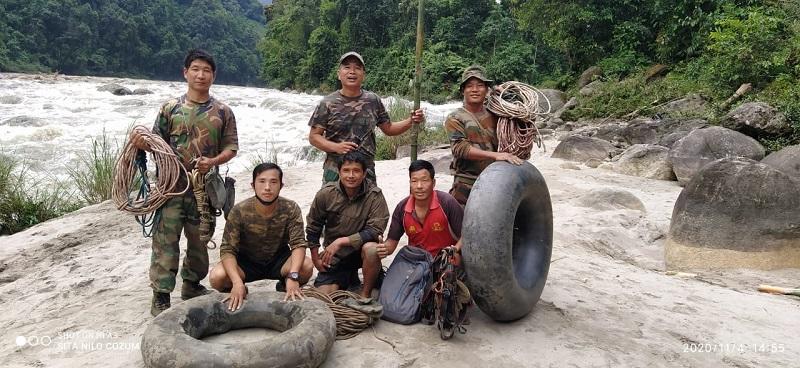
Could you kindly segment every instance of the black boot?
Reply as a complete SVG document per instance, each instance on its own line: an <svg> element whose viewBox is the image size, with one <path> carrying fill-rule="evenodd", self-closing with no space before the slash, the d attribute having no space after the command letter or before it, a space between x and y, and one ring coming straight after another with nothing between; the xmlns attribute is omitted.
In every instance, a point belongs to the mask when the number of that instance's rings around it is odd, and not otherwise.
<svg viewBox="0 0 800 368"><path fill-rule="evenodd" d="M198 296L209 294L211 292L198 282L183 281L181 292L181 298L184 300L188 300Z"/></svg>
<svg viewBox="0 0 800 368"><path fill-rule="evenodd" d="M156 316L165 310L171 307L170 298L170 293L165 293L154 291L152 300L151 305L151 315Z"/></svg>

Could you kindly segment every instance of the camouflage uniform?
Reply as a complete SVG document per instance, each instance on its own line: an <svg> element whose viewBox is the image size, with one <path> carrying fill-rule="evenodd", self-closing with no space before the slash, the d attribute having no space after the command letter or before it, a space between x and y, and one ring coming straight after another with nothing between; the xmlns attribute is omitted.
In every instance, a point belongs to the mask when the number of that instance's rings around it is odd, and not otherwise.
<svg viewBox="0 0 800 368"><path fill-rule="evenodd" d="M376 242L386 228L389 218L389 213L387 204L381 190L370 181L365 180L358 194L351 199L347 195L339 182L325 184L317 193L311 205L306 220L306 237L309 247L320 247L320 237L324 235L324 247L328 245L338 238L346 236L350 239L350 246L342 247L335 255L331 267L325 272L320 272L317 277L317 281L328 278L326 274L342 273L349 276L351 270L360 268L360 249L363 244L369 242ZM353 262L338 262L346 258L357 260ZM344 289L347 285L338 284Z"/></svg>
<svg viewBox="0 0 800 368"><path fill-rule="evenodd" d="M254 196L235 205L231 211L227 220L220 249L220 259L235 257L243 257L256 262L266 262L272 259L281 247L288 246L289 250L293 250L299 247L306 247L302 214L299 206L293 201L279 196L277 206L274 214L268 217L258 212L256 206L259 202Z"/></svg>
<svg viewBox="0 0 800 368"><path fill-rule="evenodd" d="M496 133L497 117L486 110L478 114L474 114L461 107L448 116L444 125L449 137L453 158L450 166L451 172L454 176L453 186L450 192L461 204L465 205L473 184L482 171L495 160L490 159L482 160L472 160L465 158L471 146L485 151L496 152L498 143Z"/></svg>
<svg viewBox="0 0 800 368"><path fill-rule="evenodd" d="M206 102L199 105L189 101L184 95L167 102L162 106L154 124L153 131L167 142L179 156L185 168L190 172L194 167L192 160L201 156L214 157L224 150L238 150L238 143L236 123L232 109L212 97ZM149 274L152 289L159 292L168 293L174 289L180 253L179 242L182 229L187 239L187 248L181 271L182 280L193 282L198 282L207 276L209 263L207 250L205 244L201 243L198 228L200 221L195 198L191 188L182 196L171 198L162 206L159 220L155 227L153 238L151 262ZM184 187L186 178L182 178L178 188ZM213 235L214 223L210 228Z"/></svg>
<svg viewBox="0 0 800 368"><path fill-rule="evenodd" d="M344 96L338 91L330 94L322 99L313 114L309 122L309 126L325 129L324 137L330 141L338 143L346 141L353 142L359 145L358 149L368 158L367 177L375 182L374 160L376 148L375 126L390 123L390 118L380 98L374 93L362 89L361 95L357 97L350 97ZM338 182L338 173L337 160L342 156L335 153L327 153L323 168L323 183Z"/></svg>

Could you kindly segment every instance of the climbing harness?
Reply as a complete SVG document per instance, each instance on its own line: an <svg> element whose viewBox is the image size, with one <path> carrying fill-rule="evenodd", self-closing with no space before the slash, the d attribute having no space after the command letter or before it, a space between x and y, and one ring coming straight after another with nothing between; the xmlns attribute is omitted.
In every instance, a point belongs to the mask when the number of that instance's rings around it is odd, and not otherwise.
<svg viewBox="0 0 800 368"><path fill-rule="evenodd" d="M498 116L497 132L498 144L498 152L510 153L526 160L531 157L531 151L535 142L542 149L544 145L535 123L537 118L551 113L551 103L540 90L526 84L515 81L508 81L493 88L488 98L487 109ZM542 98L547 108L543 109L539 102Z"/></svg>
<svg viewBox="0 0 800 368"><path fill-rule="evenodd" d="M196 200L197 208L200 218L200 224L198 228L201 242L209 249L215 249L217 245L211 238L214 221L206 191L206 174L202 174L196 167L192 172L190 176L192 184L192 189Z"/></svg>
<svg viewBox="0 0 800 368"><path fill-rule="evenodd" d="M155 176L157 181L151 182L147 172L147 152L138 149L129 141L124 148L115 165L112 193L112 197L118 209L134 214L138 223L142 226L143 236L148 237L152 236L154 226L160 219L161 208L168 199L182 195L189 189L188 179L185 186L181 191L177 188L181 177L188 177L188 173L170 147L160 136L152 133L146 128L142 126L137 126L132 129L145 138L145 142L151 153L156 169ZM138 186L138 192L132 197L132 188Z"/></svg>
<svg viewBox="0 0 800 368"><path fill-rule="evenodd" d="M312 287L302 289L303 296L316 298L326 303L329 308L333 313L336 321L336 340L343 340L351 338L359 334L360 332L374 324L375 321L379 319L382 313L382 306L377 301L371 298L363 298L359 295L350 291L340 290L335 291L329 294L324 293Z"/></svg>
<svg viewBox="0 0 800 368"><path fill-rule="evenodd" d="M468 289L461 279L463 278L462 273L456 263L455 248L448 247L441 250L434 260L432 271L434 281L423 301L423 321L435 325L440 332L440 336L442 340L450 339L456 331L463 335L467 329L463 326L466 319L466 312L471 303L471 296Z"/></svg>

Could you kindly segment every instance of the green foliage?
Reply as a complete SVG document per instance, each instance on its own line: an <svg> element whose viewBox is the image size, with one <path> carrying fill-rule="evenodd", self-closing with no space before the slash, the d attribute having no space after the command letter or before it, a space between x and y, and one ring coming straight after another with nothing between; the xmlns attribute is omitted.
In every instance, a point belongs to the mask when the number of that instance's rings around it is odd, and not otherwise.
<svg viewBox="0 0 800 368"><path fill-rule="evenodd" d="M665 78L645 84L643 72L636 73L629 78L616 83L609 82L602 84L595 93L589 96L578 96L579 106L563 115L565 119L621 117L634 112L642 116L655 115L659 106L670 101L681 98L692 92L699 92L705 96L707 89L703 84L693 80L679 70L670 74ZM699 115L695 117L708 118L708 116Z"/></svg>
<svg viewBox="0 0 800 368"><path fill-rule="evenodd" d="M10 157L2 156L0 160L0 235L13 234L39 223L62 215L80 208L64 183L46 183L31 177L25 167Z"/></svg>
<svg viewBox="0 0 800 368"><path fill-rule="evenodd" d="M204 47L216 56L218 67L217 81L223 83L253 84L256 80L261 58L255 47L264 30L262 8L256 0L213 0L192 2L160 0L149 1L39 0L4 0L0 7L0 71L32 72L54 70L69 74L136 76L164 79L179 79L184 55L189 48Z"/></svg>
<svg viewBox="0 0 800 368"><path fill-rule="evenodd" d="M784 73L790 72L788 62L794 50L788 47L775 47L781 45L787 45L791 33L787 32L787 19L777 16L773 12L763 8L730 8L715 24L715 29L709 33L707 46L705 52L695 63L696 74L708 82L712 83L726 93L735 90L741 83L753 83L758 87L768 83L772 77Z"/></svg>
<svg viewBox="0 0 800 368"><path fill-rule="evenodd" d="M376 137L376 160L391 160L396 158L397 149L402 146L412 144L412 139L411 129L398 136L387 136L379 132ZM422 149L448 143L449 142L447 134L443 127L421 127L418 136L418 149ZM411 106L396 98L388 107L388 111L391 121L397 121L408 118L411 112Z"/></svg>
<svg viewBox="0 0 800 368"><path fill-rule="evenodd" d="M75 166L68 168L68 172L84 203L89 205L98 203L110 199L113 185L114 175L114 169L119 153L118 147L113 147L104 130L102 136L92 140L92 151L87 153L80 154Z"/></svg>

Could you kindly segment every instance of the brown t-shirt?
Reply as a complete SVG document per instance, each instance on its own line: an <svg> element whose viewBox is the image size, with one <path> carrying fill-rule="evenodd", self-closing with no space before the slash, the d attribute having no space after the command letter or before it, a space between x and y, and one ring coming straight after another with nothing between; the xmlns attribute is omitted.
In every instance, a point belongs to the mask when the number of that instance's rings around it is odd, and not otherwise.
<svg viewBox="0 0 800 368"><path fill-rule="evenodd" d="M293 201L279 196L277 202L277 208L271 216L263 216L256 208L259 202L254 196L235 205L228 216L220 249L220 259L242 255L248 259L257 262L269 262L282 246L288 246L290 250L306 246L302 214L299 206Z"/></svg>

